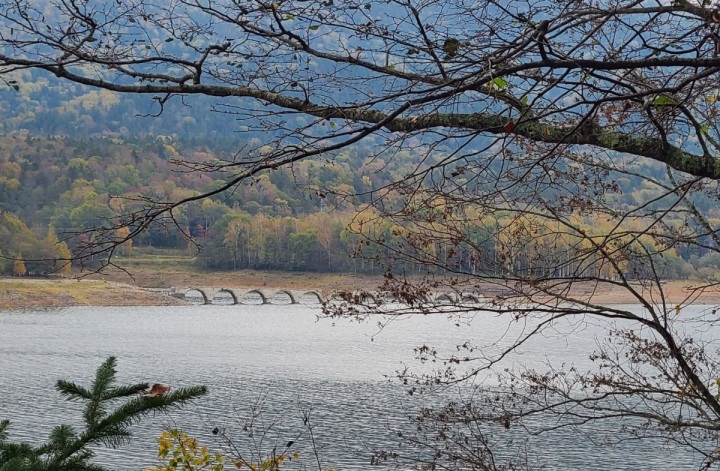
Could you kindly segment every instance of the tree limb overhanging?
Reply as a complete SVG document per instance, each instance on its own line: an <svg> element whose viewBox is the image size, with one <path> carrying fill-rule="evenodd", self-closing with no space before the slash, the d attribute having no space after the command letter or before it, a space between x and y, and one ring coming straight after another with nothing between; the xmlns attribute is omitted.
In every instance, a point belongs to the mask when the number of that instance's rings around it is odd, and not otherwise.
<svg viewBox="0 0 720 471"><path fill-rule="evenodd" d="M225 178L219 186L175 201L138 197L131 212L111 218L106 226L82 229L87 244L76 247L75 257L91 257L114 249L163 218L178 226L175 216L184 204L216 196L312 157L332 159L343 149L364 149L369 167L405 150L421 157L412 169L394 181L351 196L330 185L313 191L339 198L365 197L348 231L358 238L357 259L386 266L386 281L379 293L352 292L324 308L329 315L440 313L471 316L481 309L526 328L506 345L498 340L494 353L465 344L446 354L425 346L418 348L419 359L440 365L430 374L403 373L403 381L422 386L473 381L485 374L497 375L501 389L479 389L477 401L424 414L417 429L482 445L463 453L418 435L418 443L436 450L431 464L445 466L456 461L482 469L496 469L486 438L486 424L528 427L536 417L560 419L548 428L577 427L596 420L628 419L623 426L633 437L656 437L697 450L707 468L720 460L717 444L720 416L720 361L711 342L697 333L717 326L713 309L686 320L680 312L720 281L701 266L692 275L701 281L678 302L669 298L664 279L689 275L674 260L720 253L717 205L720 175L720 11L701 1L476 1L454 0L202 1L0 0L0 74L18 89L42 75L123 94L152 96L162 113L169 101L197 96L213 99L211 107L262 139L232 159L203 162L176 159L182 170L212 172ZM564 369L503 371L501 366L515 351L562 323L587 321L600 322L612 335L596 340L595 373ZM609 305L598 296L614 289L627 293L638 307ZM237 218L234 242L243 236L244 222Z"/></svg>
<svg viewBox="0 0 720 471"><path fill-rule="evenodd" d="M396 133L419 133L437 128L455 129L504 140L516 136L537 142L589 146L651 158L693 176L717 178L720 174L716 149L709 151L698 144L708 139L706 99L713 93L720 64L712 34L716 28L712 8L681 1L674 5L643 6L633 1L607 10L572 2L512 14L492 1L472 13L464 2L446 2L449 9L470 14L465 24L450 24L452 18L434 14L432 3L419 8L409 3L364 3L344 2L310 5L306 2L254 3L208 3L177 1L170 7L161 2L124 2L119 10L74 2L55 3L46 11L34 2L5 1L3 5L0 65L4 71L40 68L68 81L125 93L245 98L276 106L279 113L291 111L359 126L354 132L383 129ZM652 130L652 111L673 109L684 105L696 119L689 122L678 117ZM393 31L388 24L406 16L415 18ZM617 109L613 120L602 119L602 111ZM343 39L327 40L327 31L335 31ZM328 88L338 85L338 93L326 94ZM325 132L330 140L340 133Z"/></svg>
<svg viewBox="0 0 720 471"><path fill-rule="evenodd" d="M551 143L594 146L611 151L642 156L667 164L674 169L690 175L714 179L720 179L720 160L712 155L696 154L675 145L671 145L659 138L637 136L630 133L618 131L613 127L591 123L587 126L545 124L534 120L518 121L510 132L506 127L508 119L499 114L487 113L460 114L456 113L435 113L407 118L399 117L402 112L415 106L435 103L436 98L431 96L405 103L393 113L387 113L354 107L335 107L323 106L277 93L244 87L228 87L212 85L119 85L70 73L62 67L42 66L59 78L69 79L77 83L124 93L183 95L194 94L223 98L250 98L274 105L284 110L291 110L327 120L333 119L371 125L375 130L379 128L401 133L420 132L436 128L459 129L504 136L512 135L543 143ZM0 60L10 63L8 58L0 56ZM712 63L720 67L720 59ZM263 168L271 168L275 163ZM483 85L490 83L489 78Z"/></svg>

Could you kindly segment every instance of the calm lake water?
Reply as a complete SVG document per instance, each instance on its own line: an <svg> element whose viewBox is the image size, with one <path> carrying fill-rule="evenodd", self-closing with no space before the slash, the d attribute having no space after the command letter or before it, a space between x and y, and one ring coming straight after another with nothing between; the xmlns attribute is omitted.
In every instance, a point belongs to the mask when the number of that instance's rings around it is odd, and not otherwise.
<svg viewBox="0 0 720 471"><path fill-rule="evenodd" d="M302 459L295 467L317 468L307 431L303 436L303 415L309 412L317 450L324 468L358 470L367 468L374 449L394 449L401 445L397 432L411 430L409 419L421 405L456 394L456 390L443 389L428 397L409 394L392 376L406 365L417 366L412 348L425 344L451 349L471 338L476 345L496 350L512 342L525 327L486 315L477 315L472 322L454 322L442 316L421 316L391 322L380 331L375 320L360 322L316 320L317 311L302 305L155 307L73 308L50 310L0 311L0 418L11 418L10 439L33 441L46 437L52 427L64 422L78 423L80 405L63 400L54 390L55 381L62 378L88 385L100 363L110 355L118 356L119 383L157 382L176 387L202 384L209 386L210 394L186 408L151 418L132 430L137 434L131 444L117 450L98 450L98 461L122 469L138 469L157 464L155 439L165 427L181 427L215 450L224 448L210 432L217 426L242 450L268 451L293 439ZM698 468L699 457L658 443L630 441L610 448L567 429L552 434L515 441L516 450L502 450L506 453L527 452L532 464L548 469L606 470L610 469L671 470ZM581 368L589 367L588 356L605 330L580 323L561 325L524 347L505 366L574 363ZM243 428L255 411L259 412L252 438ZM613 424L605 424L592 432L614 434Z"/></svg>

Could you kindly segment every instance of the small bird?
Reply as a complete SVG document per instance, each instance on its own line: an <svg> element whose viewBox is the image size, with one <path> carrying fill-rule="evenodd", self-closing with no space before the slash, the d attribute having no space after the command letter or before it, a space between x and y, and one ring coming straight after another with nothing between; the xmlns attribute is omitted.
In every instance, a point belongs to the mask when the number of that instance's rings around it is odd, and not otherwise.
<svg viewBox="0 0 720 471"><path fill-rule="evenodd" d="M156 383L152 385L149 391L143 394L143 397L154 397L163 395L171 390L171 387Z"/></svg>

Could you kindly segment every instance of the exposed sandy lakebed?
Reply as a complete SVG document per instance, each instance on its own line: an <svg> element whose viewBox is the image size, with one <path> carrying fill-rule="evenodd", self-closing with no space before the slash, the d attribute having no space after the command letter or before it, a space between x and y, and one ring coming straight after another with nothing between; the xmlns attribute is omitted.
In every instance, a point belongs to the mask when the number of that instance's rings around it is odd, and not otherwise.
<svg viewBox="0 0 720 471"><path fill-rule="evenodd" d="M381 277L365 277L350 275L328 275L250 271L227 273L153 273L141 271L131 282L124 282L120 276L104 275L104 279L20 278L0 278L0 309L11 309L76 306L149 306L183 305L187 302L170 295L169 288L173 286L189 287L198 286L310 289L320 290L328 294L334 290L351 290L360 288L372 290L382 282ZM700 285L689 281L670 281L663 284L666 301L675 304L720 304L720 289L716 287L697 293L692 290ZM587 284L577 284L572 291L572 296L599 304L634 304L638 302L627 290ZM487 296L491 298L498 288L488 285ZM653 298L658 303L660 298L656 294ZM639 283L635 288L641 290Z"/></svg>
<svg viewBox="0 0 720 471"><path fill-rule="evenodd" d="M122 283L96 280L48 279L34 279L0 278L0 309L38 308L49 307L88 306L148 306L177 305L186 304L184 301L170 296L166 293Z"/></svg>

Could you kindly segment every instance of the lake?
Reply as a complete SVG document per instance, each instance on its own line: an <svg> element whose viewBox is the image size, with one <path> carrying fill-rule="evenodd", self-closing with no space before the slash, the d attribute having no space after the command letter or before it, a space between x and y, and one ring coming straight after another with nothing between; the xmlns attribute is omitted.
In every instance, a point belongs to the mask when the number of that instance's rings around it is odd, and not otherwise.
<svg viewBox="0 0 720 471"><path fill-rule="evenodd" d="M121 384L138 382L161 383L174 387L208 385L210 394L188 407L151 418L132 429L136 435L131 444L117 450L98 450L98 462L120 469L138 469L157 464L155 439L165 427L179 427L198 437L212 449L223 450L224 445L210 432L217 426L242 450L267 452L294 439L302 460L294 465L317 469L309 435L303 426L303 416L309 414L316 449L323 468L332 467L337 471L367 469L374 449L398 449L402 444L398 432L413 431L409 420L424 403L440 401L459 392L445 387L427 396L408 393L393 376L406 365L420 367L412 349L425 344L451 349L471 338L476 345L494 349L510 344L526 327L484 313L457 323L442 316L419 316L389 322L380 330L375 319L363 322L316 320L317 311L304 305L209 305L205 306L74 308L43 310L0 311L0 418L11 418L10 440L36 441L45 438L52 427L64 422L78 423L80 405L63 400L53 388L57 379L65 379L88 385L100 363L110 355L118 356L118 380ZM526 453L533 465L550 469L605 470L609 469L670 470L698 468L699 458L686 451L649 441L629 441L610 448L567 429L550 434L516 440L501 453ZM588 355L606 332L599 326L566 323L529 343L505 365L541 366L544 362L590 367ZM616 424L593 425L593 433L615 434ZM252 416L254 434L250 438L247 427Z"/></svg>

